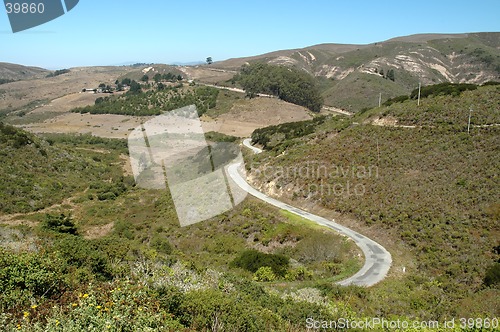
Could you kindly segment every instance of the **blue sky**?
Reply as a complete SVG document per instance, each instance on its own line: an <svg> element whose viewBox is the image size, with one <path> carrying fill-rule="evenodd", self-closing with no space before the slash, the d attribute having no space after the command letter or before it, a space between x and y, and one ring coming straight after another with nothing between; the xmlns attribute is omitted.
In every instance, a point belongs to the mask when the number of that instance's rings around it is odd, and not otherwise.
<svg viewBox="0 0 500 332"><path fill-rule="evenodd" d="M236 57L255 55L281 49L298 48L323 43L367 44L409 34L428 33L500 32L500 0L459 1L455 0L386 1L290 0L245 1L237 0L174 1L166 0L133 1L103 0L80 0L79 4L67 14L41 26L26 31L12 34L6 11L0 11L0 62L9 62L55 69L77 66L109 65L137 62L167 63L201 61L210 56L216 61Z"/></svg>

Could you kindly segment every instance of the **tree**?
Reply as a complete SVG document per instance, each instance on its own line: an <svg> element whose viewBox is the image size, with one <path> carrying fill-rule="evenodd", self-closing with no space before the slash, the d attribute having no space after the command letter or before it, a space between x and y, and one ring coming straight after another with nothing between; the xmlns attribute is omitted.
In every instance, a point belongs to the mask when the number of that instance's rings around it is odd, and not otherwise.
<svg viewBox="0 0 500 332"><path fill-rule="evenodd" d="M173 74L169 72L167 74L163 74L162 77L164 80L171 81L175 80L176 76Z"/></svg>
<svg viewBox="0 0 500 332"><path fill-rule="evenodd" d="M158 84L161 80L162 79L162 75L160 73L156 73L158 74L155 74L153 78L155 82L156 83Z"/></svg>
<svg viewBox="0 0 500 332"><path fill-rule="evenodd" d="M146 84L149 80L149 76L146 74L142 76L141 81L146 82Z"/></svg>
<svg viewBox="0 0 500 332"><path fill-rule="evenodd" d="M181 80L183 79L181 75L180 74L177 76L177 80L179 81L183 81Z"/></svg>
<svg viewBox="0 0 500 332"><path fill-rule="evenodd" d="M131 83L131 79L129 78L124 78L123 80L122 78L121 84L124 85L130 85Z"/></svg>
<svg viewBox="0 0 500 332"><path fill-rule="evenodd" d="M141 85L134 80L132 80L130 84L130 91L128 91L132 94L136 94L141 92L142 90L142 89Z"/></svg>
<svg viewBox="0 0 500 332"><path fill-rule="evenodd" d="M320 112L323 103L323 99L320 94L314 78L310 75L298 69L261 63L256 63L243 66L239 75L235 75L234 80L239 82L250 98L259 93L269 94L277 96L281 99L307 108L314 112Z"/></svg>
<svg viewBox="0 0 500 332"><path fill-rule="evenodd" d="M209 65L210 65L214 62L213 61L212 57L207 57L206 59L206 63Z"/></svg>
<svg viewBox="0 0 500 332"><path fill-rule="evenodd" d="M394 71L395 70L392 69L388 70L387 74L387 78L391 80L391 81L395 81L395 76Z"/></svg>
<svg viewBox="0 0 500 332"><path fill-rule="evenodd" d="M56 215L46 214L45 222L43 224L45 228L57 232L62 233L66 233L74 235L78 234L77 233L77 229L75 225L72 220L71 215L66 215L62 212L60 215Z"/></svg>

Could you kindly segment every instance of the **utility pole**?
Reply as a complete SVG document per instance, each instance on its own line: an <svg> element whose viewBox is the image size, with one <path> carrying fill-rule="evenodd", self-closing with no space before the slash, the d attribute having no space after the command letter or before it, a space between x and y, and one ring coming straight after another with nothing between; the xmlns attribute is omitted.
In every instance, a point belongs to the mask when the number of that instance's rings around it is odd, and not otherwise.
<svg viewBox="0 0 500 332"><path fill-rule="evenodd" d="M376 141L377 145L377 166L379 166L380 162L380 152L378 139L378 137Z"/></svg>
<svg viewBox="0 0 500 332"><path fill-rule="evenodd" d="M471 118L472 108L470 108L468 120L468 129L467 127L468 134L470 134L470 130Z"/></svg>
<svg viewBox="0 0 500 332"><path fill-rule="evenodd" d="M419 82L418 93L418 97L417 106L421 105L420 104L421 88L421 82Z"/></svg>
<svg viewBox="0 0 500 332"><path fill-rule="evenodd" d="M380 93L379 96L379 109L381 106L381 99L382 93Z"/></svg>

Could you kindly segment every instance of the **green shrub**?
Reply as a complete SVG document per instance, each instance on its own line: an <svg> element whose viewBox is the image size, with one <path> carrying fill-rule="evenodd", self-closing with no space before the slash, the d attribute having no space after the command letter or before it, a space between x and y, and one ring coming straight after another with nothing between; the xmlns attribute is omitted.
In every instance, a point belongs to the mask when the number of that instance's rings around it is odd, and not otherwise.
<svg viewBox="0 0 500 332"><path fill-rule="evenodd" d="M0 78L0 85L3 84L14 82L14 80L10 79L6 79Z"/></svg>
<svg viewBox="0 0 500 332"><path fill-rule="evenodd" d="M205 133L205 138L210 141L217 142L234 142L239 139L238 138L234 136L224 134L212 131Z"/></svg>
<svg viewBox="0 0 500 332"><path fill-rule="evenodd" d="M165 254L171 254L172 250L172 248L167 238L163 237L159 235L155 235L151 241L151 247L155 249L159 252Z"/></svg>
<svg viewBox="0 0 500 332"><path fill-rule="evenodd" d="M500 263L495 263L487 270L484 279L484 285L489 287L490 286L494 286L500 283Z"/></svg>
<svg viewBox="0 0 500 332"><path fill-rule="evenodd" d="M239 255L231 264L232 266L242 268L251 272L254 273L262 267L270 267L275 275L280 277L284 277L288 268L289 262L289 258L283 255L269 254L264 253L254 250L246 250Z"/></svg>
<svg viewBox="0 0 500 332"><path fill-rule="evenodd" d="M203 291L195 291L187 293L179 307L180 321L183 325L188 326L194 330L198 331L217 330L223 328L228 331L253 331L282 330L283 326L276 314L257 306L249 299L245 299L229 294L214 290L205 290Z"/></svg>
<svg viewBox="0 0 500 332"><path fill-rule="evenodd" d="M68 69L60 69L48 74L47 76L46 74L46 78L54 77L65 74L70 72L70 70Z"/></svg>
<svg viewBox="0 0 500 332"><path fill-rule="evenodd" d="M26 305L34 297L49 297L58 293L65 284L64 262L57 254L50 254L43 252L38 253L34 252L17 254L0 248L0 309L3 311L16 305Z"/></svg>
<svg viewBox="0 0 500 332"><path fill-rule="evenodd" d="M385 106L389 106L394 103L400 103L405 101L409 99L410 97L406 95L400 95L402 96L393 97L395 98L390 98L381 105Z"/></svg>
<svg viewBox="0 0 500 332"><path fill-rule="evenodd" d="M57 215L46 214L45 219L43 223L43 227L49 230L54 231L60 233L64 233L76 235L77 233L77 228L72 220L71 215L66 215L62 213Z"/></svg>
<svg viewBox="0 0 500 332"><path fill-rule="evenodd" d="M81 275L83 279L88 279L92 280L95 277L100 280L107 280L112 277L111 268L106 254L90 241L74 235L64 235L55 242L54 246L54 250L60 253L62 258L66 260L67 264L76 268Z"/></svg>
<svg viewBox="0 0 500 332"><path fill-rule="evenodd" d="M478 85L472 84L458 83L454 83L444 82L446 83L441 83L433 85L420 87L420 94L421 98L425 98L431 96L448 95L459 96L463 91L472 90L476 90ZM418 93L419 89L417 88L412 91L410 95L410 99L418 99Z"/></svg>
<svg viewBox="0 0 500 332"><path fill-rule="evenodd" d="M131 230L131 224L128 222L123 220L119 220L114 223L114 233L119 237L126 238L130 240L134 239L134 235Z"/></svg>
<svg viewBox="0 0 500 332"><path fill-rule="evenodd" d="M308 280L312 279L313 275L313 273L302 266L299 267L294 269L291 269L286 273L285 278L288 281L294 281L299 280L301 281Z"/></svg>
<svg viewBox="0 0 500 332"><path fill-rule="evenodd" d="M271 282L276 280L276 276L273 271L271 267L265 266L261 266L254 274L253 279L257 281L267 282Z"/></svg>
<svg viewBox="0 0 500 332"><path fill-rule="evenodd" d="M283 124L256 129L251 136L253 144L254 143L262 145L264 149L268 149L287 140L302 137L313 133L317 127L325 122L327 116L319 116L309 120L286 123Z"/></svg>

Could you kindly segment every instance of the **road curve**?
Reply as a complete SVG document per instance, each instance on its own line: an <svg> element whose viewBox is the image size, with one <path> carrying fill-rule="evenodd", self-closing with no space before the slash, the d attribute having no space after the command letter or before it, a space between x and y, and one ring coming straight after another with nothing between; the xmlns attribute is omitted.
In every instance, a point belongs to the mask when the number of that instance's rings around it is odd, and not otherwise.
<svg viewBox="0 0 500 332"><path fill-rule="evenodd" d="M270 197L251 187L241 175L238 170L243 165L240 163L236 163L228 166L228 174L238 186L253 196L281 209L286 210L299 216L334 230L352 239L363 252L365 258L365 262L362 268L354 275L336 283L345 286L349 285L366 286L371 286L383 280L386 276L390 268L392 261L391 254L382 246L376 242L348 228L320 216L318 216L303 210L289 205ZM251 139L244 139L243 144L255 153L259 153L263 151L251 145Z"/></svg>

